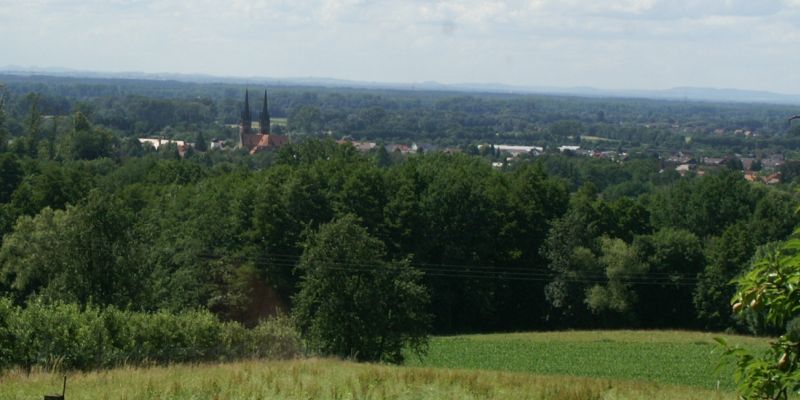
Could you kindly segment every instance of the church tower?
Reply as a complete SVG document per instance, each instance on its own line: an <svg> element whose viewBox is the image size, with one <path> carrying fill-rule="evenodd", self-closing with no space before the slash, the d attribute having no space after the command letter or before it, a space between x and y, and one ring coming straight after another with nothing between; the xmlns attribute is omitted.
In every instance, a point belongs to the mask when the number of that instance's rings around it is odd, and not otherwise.
<svg viewBox="0 0 800 400"><path fill-rule="evenodd" d="M242 111L239 127L240 138L238 148L247 149L251 155L257 152L279 148L287 144L289 140L288 136L271 134L270 127L271 122L268 107L267 91L265 89L263 107L259 117L260 127L258 134L252 131L252 119L249 102L249 92L245 91L245 98L244 107Z"/></svg>
<svg viewBox="0 0 800 400"><path fill-rule="evenodd" d="M260 133L264 135L270 135L270 117L268 109L267 91L265 89L264 95L263 108L260 117Z"/></svg>
<svg viewBox="0 0 800 400"><path fill-rule="evenodd" d="M249 94L246 89L244 107L241 114L240 119L239 129L240 137L240 146L244 143L244 139L245 135L251 134L252 124L252 120L249 103Z"/></svg>

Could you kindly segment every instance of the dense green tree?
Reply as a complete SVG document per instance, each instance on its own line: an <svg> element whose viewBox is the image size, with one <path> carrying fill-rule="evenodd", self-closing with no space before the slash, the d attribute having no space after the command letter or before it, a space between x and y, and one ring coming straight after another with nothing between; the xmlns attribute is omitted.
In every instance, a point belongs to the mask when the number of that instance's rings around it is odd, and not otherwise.
<svg viewBox="0 0 800 400"><path fill-rule="evenodd" d="M651 211L651 218L655 228L669 227L686 229L701 237L720 234L730 225L742 220L746 220L753 210L757 199L751 184L744 180L740 172L726 170L708 175L695 180L682 180L667 188L659 190L653 197Z"/></svg>
<svg viewBox="0 0 800 400"><path fill-rule="evenodd" d="M560 139L563 139L569 136L578 137L584 133L584 129L583 125L579 121L566 120L554 123L550 128L551 135Z"/></svg>
<svg viewBox="0 0 800 400"><path fill-rule="evenodd" d="M584 301L587 284L602 271L594 253L597 246L595 239L605 233L600 222L601 216L596 207L597 203L594 198L597 193L588 185L580 192L574 195L570 202L570 209L561 217L555 220L541 249L543 255L548 261L548 269L552 271L553 277L545 288L546 299L553 309L552 319L568 324L586 319L588 310Z"/></svg>
<svg viewBox="0 0 800 400"><path fill-rule="evenodd" d="M728 169L732 170L733 171L740 171L744 170L743 164L742 163L740 159L735 157L730 157L725 161L724 166Z"/></svg>
<svg viewBox="0 0 800 400"><path fill-rule="evenodd" d="M698 276L698 283L694 293L694 302L698 319L706 328L717 329L722 329L732 324L729 301L735 290L729 283L732 279L736 277L746 269L755 251L755 242L751 231L744 222L739 222L725 230L722 235L713 239L707 249L707 264L705 268Z"/></svg>
<svg viewBox="0 0 800 400"><path fill-rule="evenodd" d="M757 203L751 217L750 228L757 243L760 244L776 241L781 241L786 239L800 222L800 217L797 212L798 202L797 197L790 194L779 190L769 189Z"/></svg>
<svg viewBox="0 0 800 400"><path fill-rule="evenodd" d="M320 110L316 107L312 106L303 106L292 111L288 118L288 128L290 132L295 132L309 134L318 134L322 129L322 119Z"/></svg>
<svg viewBox="0 0 800 400"><path fill-rule="evenodd" d="M116 139L112 133L106 130L98 128L93 128L87 118L82 113L78 112L73 116L73 130L64 139L61 144L61 151L62 155L65 159L82 160L90 160L103 157L109 157L113 155Z"/></svg>
<svg viewBox="0 0 800 400"><path fill-rule="evenodd" d="M85 197L92 184L93 176L86 170L82 169L80 165L73 164L65 165L53 162L40 162L32 164L28 164L31 168L26 173L22 181L12 195L10 204L19 214L34 215L44 208L63 209L68 204L76 204Z"/></svg>
<svg viewBox="0 0 800 400"><path fill-rule="evenodd" d="M529 273L532 269L543 270L547 264L547 260L539 251L545 241L553 220L562 216L567 210L569 196L566 185L562 181L548 177L538 164L530 164L515 171L503 185L494 185L493 190L502 192L494 194L501 209L497 218L503 222L499 227L499 238L496 257L501 270L506 271L510 274ZM542 325L542 316L547 314L547 303L544 298L544 289L546 282L539 280L516 280L511 279L498 281L494 299L498 323L497 329L540 329Z"/></svg>
<svg viewBox="0 0 800 400"><path fill-rule="evenodd" d="M408 261L385 261L385 249L380 241L369 235L354 216L348 215L323 226L309 238L298 267L302 275L299 291L295 297L295 316L312 349L323 354L354 358L358 360L402 362L404 347L420 353L425 350L430 320L425 311L429 297L427 289L421 284L421 274L409 265Z"/></svg>
<svg viewBox="0 0 800 400"><path fill-rule="evenodd" d="M639 300L636 310L642 325L651 328L681 326L693 326L696 322L693 313L692 293L697 274L704 270L705 264L702 242L697 236L686 230L669 228L665 228L649 235L636 236L633 245L642 262L647 265L648 273L642 276L636 288Z"/></svg>
<svg viewBox="0 0 800 400"><path fill-rule="evenodd" d="M121 156L126 157L141 157L145 155L145 149L141 142L136 138L131 137L122 139L120 149Z"/></svg>
<svg viewBox="0 0 800 400"><path fill-rule="evenodd" d="M455 265L454 271L469 272L473 266L497 270L501 267L498 262L502 253L499 236L501 191L496 190L501 183L496 173L486 164L477 159L461 156L463 155L438 155L424 156L415 161L408 173L414 175L418 185L419 218L409 222L418 223L416 247L410 250L419 261L431 264ZM432 292L432 308L436 317L435 328L447 331L464 331L483 325L497 323L497 304L492 300L497 281L477 278L465 278L458 281L437 276L428 278L427 282Z"/></svg>
<svg viewBox="0 0 800 400"><path fill-rule="evenodd" d="M4 93L0 92L0 152L5 152L8 146L9 133L7 125L7 121L8 117L5 109L6 105L6 98Z"/></svg>
<svg viewBox="0 0 800 400"><path fill-rule="evenodd" d="M7 153L0 155L0 203L6 203L10 201L12 195L23 179L24 173L22 166L16 156L12 154Z"/></svg>
<svg viewBox="0 0 800 400"><path fill-rule="evenodd" d="M194 139L194 148L198 151L203 152L208 150L208 143L202 131L198 131Z"/></svg>
<svg viewBox="0 0 800 400"><path fill-rule="evenodd" d="M45 209L34 217L22 217L16 225L14 232L6 238L0 251L0 261L4 280L13 290L14 296L21 300L37 295L52 301L57 300L87 304L112 305L126 307L138 301L144 289L144 282L139 275L144 272L136 262L136 242L127 228L133 221L131 216L119 201L94 192L82 206L72 206L64 210Z"/></svg>
<svg viewBox="0 0 800 400"><path fill-rule="evenodd" d="M29 105L28 111L25 122L26 137L18 138L14 141L14 151L21 155L26 155L30 157L36 157L37 155L43 120L43 117L39 107L40 95L33 93L29 93L26 99Z"/></svg>
<svg viewBox="0 0 800 400"><path fill-rule="evenodd" d="M641 279L647 271L648 265L641 261L634 248L620 239L615 239L603 236L600 240L600 247L601 255L598 261L604 271L604 275L607 280L606 284L595 284L586 290L586 303L591 311L597 314L609 312L617 314L626 319L634 318L634 309L637 304L637 294L633 289L632 280Z"/></svg>
<svg viewBox="0 0 800 400"><path fill-rule="evenodd" d="M387 202L387 193L385 177L379 168L365 165L357 165L344 179L341 188L334 199L334 207L338 215L353 214L359 217L366 228L374 235L381 235L384 218L384 206Z"/></svg>

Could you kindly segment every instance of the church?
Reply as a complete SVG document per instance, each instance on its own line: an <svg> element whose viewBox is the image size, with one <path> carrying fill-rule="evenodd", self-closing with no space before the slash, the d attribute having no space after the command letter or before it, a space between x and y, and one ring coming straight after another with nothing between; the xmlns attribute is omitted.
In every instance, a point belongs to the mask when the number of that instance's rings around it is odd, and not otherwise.
<svg viewBox="0 0 800 400"><path fill-rule="evenodd" d="M239 129L239 143L238 148L244 148L248 150L250 154L265 150L277 149L288 142L288 137L283 135L270 134L270 117L268 109L268 102L266 89L264 95L263 108L259 120L259 133L253 133L252 128L252 119L249 101L249 94L246 89L244 107L241 114Z"/></svg>

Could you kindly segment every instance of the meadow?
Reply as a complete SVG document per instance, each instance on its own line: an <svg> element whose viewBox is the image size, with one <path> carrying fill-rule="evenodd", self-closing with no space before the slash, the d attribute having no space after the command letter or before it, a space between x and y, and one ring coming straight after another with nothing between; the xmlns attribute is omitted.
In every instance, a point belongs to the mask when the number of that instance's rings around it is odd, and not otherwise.
<svg viewBox="0 0 800 400"><path fill-rule="evenodd" d="M735 399L734 393L645 382L559 376L548 376L517 373L403 367L356 363L336 360L303 359L284 361L255 361L221 364L175 365L167 367L137 368L121 368L110 370L69 374L65 399L76 400L116 399L121 400L168 399L470 399L541 399L564 400L621 399ZM0 400L41 399L44 394L60 392L62 375L42 372L27 374L13 371L0 378Z"/></svg>
<svg viewBox="0 0 800 400"><path fill-rule="evenodd" d="M717 368L720 352L713 337L723 337L731 343L754 349L767 349L768 340L759 338L709 333L672 331L569 331L563 332L469 335L433 338L427 355L420 359L409 355L407 365L425 367L475 369L554 375L562 375L614 379L630 379L710 389L733 390L732 368Z"/></svg>
<svg viewBox="0 0 800 400"><path fill-rule="evenodd" d="M362 364L339 360L309 358L281 361L247 361L231 363L181 364L143 368L124 367L108 370L68 373L67 399L338 399L648 399L734 399L729 371L721 371L719 389L716 385L713 337L721 335L703 333L659 331L594 331L583 332L529 333L440 337L432 339L429 355L421 360L410 358L405 366ZM0 400L41 398L43 394L60 391L62 374L43 371L27 374L17 369L0 376ZM724 335L729 341L753 348L765 348L767 340Z"/></svg>

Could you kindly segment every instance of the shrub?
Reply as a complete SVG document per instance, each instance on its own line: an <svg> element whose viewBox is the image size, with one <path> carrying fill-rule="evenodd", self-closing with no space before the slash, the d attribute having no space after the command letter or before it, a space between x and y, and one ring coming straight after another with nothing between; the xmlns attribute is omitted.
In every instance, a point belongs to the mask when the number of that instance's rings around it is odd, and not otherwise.
<svg viewBox="0 0 800 400"><path fill-rule="evenodd" d="M250 331L237 322L221 322L210 312L203 310L174 314L166 312L146 313L123 311L113 308L81 308L74 304L31 302L25 307L16 307L8 300L0 298L0 368L18 366L27 369L37 366L64 369L86 369L116 366L122 364L163 364L182 362L231 360L245 358L287 358L297 356L301 350L299 334L290 320L282 316L263 321Z"/></svg>
<svg viewBox="0 0 800 400"><path fill-rule="evenodd" d="M260 357L274 359L284 359L296 357L302 350L302 342L299 331L295 328L294 321L286 315L280 315L263 321L256 326L252 331L252 335L253 351L250 353Z"/></svg>
<svg viewBox="0 0 800 400"><path fill-rule="evenodd" d="M800 394L800 318L798 314L800 310L800 247L800 232L796 231L793 237L778 250L770 253L755 263L750 271L737 280L738 288L733 300L733 312L738 313L745 311L760 314L768 325L781 329L784 333L770 345L770 351L762 355L755 355L743 349L727 346L723 340L717 339L726 349L725 354L735 359L737 388L744 398L771 399L788 399L790 393Z"/></svg>

